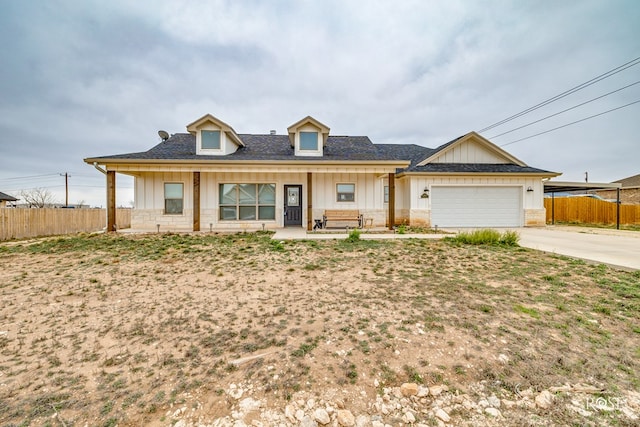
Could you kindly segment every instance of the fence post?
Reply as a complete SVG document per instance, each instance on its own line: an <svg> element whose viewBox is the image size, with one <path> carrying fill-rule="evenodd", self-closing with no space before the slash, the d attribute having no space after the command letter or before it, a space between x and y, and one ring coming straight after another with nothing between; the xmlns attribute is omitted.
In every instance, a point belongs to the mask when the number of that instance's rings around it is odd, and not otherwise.
<svg viewBox="0 0 640 427"><path fill-rule="evenodd" d="M616 229L620 230L620 188L617 188L616 207L616 218L617 216L616 223Z"/></svg>

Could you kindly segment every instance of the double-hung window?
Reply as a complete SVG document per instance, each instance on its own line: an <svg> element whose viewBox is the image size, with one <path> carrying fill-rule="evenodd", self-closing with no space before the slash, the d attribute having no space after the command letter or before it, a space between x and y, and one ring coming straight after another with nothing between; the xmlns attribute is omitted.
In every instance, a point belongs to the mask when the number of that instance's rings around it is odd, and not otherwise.
<svg viewBox="0 0 640 427"><path fill-rule="evenodd" d="M219 216L221 220L275 220L275 184L219 184L219 202L220 212Z"/></svg>
<svg viewBox="0 0 640 427"><path fill-rule="evenodd" d="M164 214L183 214L183 183L164 183Z"/></svg>
<svg viewBox="0 0 640 427"><path fill-rule="evenodd" d="M355 184L337 184L336 188L337 196L337 202L355 202Z"/></svg>

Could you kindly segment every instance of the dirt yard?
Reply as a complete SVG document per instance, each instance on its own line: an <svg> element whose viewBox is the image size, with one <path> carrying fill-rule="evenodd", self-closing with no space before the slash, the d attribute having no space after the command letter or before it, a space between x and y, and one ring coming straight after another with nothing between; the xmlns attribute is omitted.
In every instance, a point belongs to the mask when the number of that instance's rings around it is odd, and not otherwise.
<svg viewBox="0 0 640 427"><path fill-rule="evenodd" d="M640 417L640 272L626 272L518 247L476 246L429 240L277 242L266 233L224 235L154 235L126 236L86 235L0 244L0 425L5 426L257 426L538 425L639 425Z"/></svg>

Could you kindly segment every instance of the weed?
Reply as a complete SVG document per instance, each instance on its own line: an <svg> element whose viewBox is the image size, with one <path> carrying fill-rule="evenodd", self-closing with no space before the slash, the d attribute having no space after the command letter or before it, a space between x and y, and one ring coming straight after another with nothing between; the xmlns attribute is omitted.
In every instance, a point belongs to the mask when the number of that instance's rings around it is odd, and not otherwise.
<svg viewBox="0 0 640 427"><path fill-rule="evenodd" d="M113 408L113 404L114 404L113 400L108 400L110 401L105 402L101 409L100 414L103 416L108 414Z"/></svg>
<svg viewBox="0 0 640 427"><path fill-rule="evenodd" d="M358 345L360 350L365 354L369 354L371 351L368 341L364 340L360 341L359 341Z"/></svg>
<svg viewBox="0 0 640 427"><path fill-rule="evenodd" d="M346 239L347 242L352 243L358 242L360 239L361 233L362 232L358 229L355 228L350 231L348 236Z"/></svg>
<svg viewBox="0 0 640 427"><path fill-rule="evenodd" d="M403 368L404 371L407 376L409 382L413 382L418 384L422 384L424 383L424 379L414 367L408 365L404 365Z"/></svg>
<svg viewBox="0 0 640 427"><path fill-rule="evenodd" d="M537 319L538 318L540 317L540 313L535 309L533 308L529 308L519 304L514 306L514 310L518 312L526 314Z"/></svg>

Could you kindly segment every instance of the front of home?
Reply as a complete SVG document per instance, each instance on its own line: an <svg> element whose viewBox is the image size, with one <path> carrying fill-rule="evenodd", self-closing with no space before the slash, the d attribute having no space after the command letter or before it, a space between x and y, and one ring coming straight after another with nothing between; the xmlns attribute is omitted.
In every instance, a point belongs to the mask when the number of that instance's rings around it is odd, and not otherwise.
<svg viewBox="0 0 640 427"><path fill-rule="evenodd" d="M231 126L209 114L186 126L188 132L169 135L161 131L164 141L145 152L86 158L85 162L95 166L107 175L108 230L115 229L115 183L116 172L135 177L135 192L131 228L174 231L274 229L284 227L303 227L310 230L326 211L358 211L370 226L391 228L396 224L436 227L515 227L544 225L543 180L560 174L530 167L474 132L465 135L434 149L411 144L373 144L367 136L332 136L328 126L309 116L288 127L286 135L237 134Z"/></svg>

